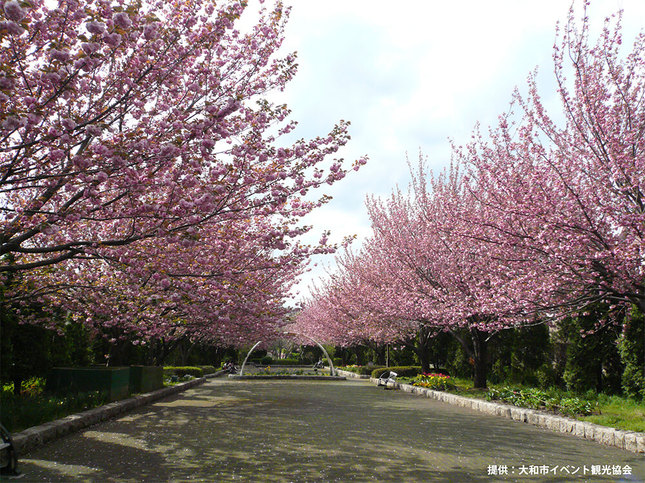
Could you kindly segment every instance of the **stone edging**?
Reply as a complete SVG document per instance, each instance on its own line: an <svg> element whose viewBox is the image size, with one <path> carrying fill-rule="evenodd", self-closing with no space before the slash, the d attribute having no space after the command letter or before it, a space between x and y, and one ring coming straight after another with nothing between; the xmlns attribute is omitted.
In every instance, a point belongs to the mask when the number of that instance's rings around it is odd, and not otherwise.
<svg viewBox="0 0 645 483"><path fill-rule="evenodd" d="M205 382L206 378L198 378L186 382L129 398L117 401L79 413L70 415L60 419L29 428L21 432L12 435L13 445L19 455L60 437L114 417L131 410L151 403L162 398L178 393Z"/></svg>
<svg viewBox="0 0 645 483"><path fill-rule="evenodd" d="M251 375L243 375L231 374L227 376L229 379L244 380L270 380L274 379L279 380L320 380L333 381L346 380L346 377L342 376L334 376L312 375Z"/></svg>
<svg viewBox="0 0 645 483"><path fill-rule="evenodd" d="M491 415L502 416L515 421L522 422L559 432L572 434L578 437L591 440L604 445L611 446L636 453L645 453L645 433L621 430L548 413L544 411L530 409L478 399L474 399L406 384L394 383L388 383L388 387L398 388L405 392L416 394L447 403L475 410ZM371 377L370 382L377 383L377 379Z"/></svg>
<svg viewBox="0 0 645 483"><path fill-rule="evenodd" d="M370 375L361 375L350 371L346 371L338 369L335 369L336 373L339 375L349 378L366 379L370 379Z"/></svg>

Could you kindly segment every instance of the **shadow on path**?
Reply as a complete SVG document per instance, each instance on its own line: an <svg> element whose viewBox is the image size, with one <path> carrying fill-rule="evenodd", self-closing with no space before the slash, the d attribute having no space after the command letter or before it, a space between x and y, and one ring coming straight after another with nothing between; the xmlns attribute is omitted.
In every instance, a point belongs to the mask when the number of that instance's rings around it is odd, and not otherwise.
<svg viewBox="0 0 645 483"><path fill-rule="evenodd" d="M395 391L383 391L364 381L329 382L305 381L232 381L217 379L114 420L66 437L32 452L21 459L22 481L330 481L600 481L645 481L645 457L519 423ZM621 475L599 476L583 475L584 468L591 470L592 465L620 466ZM488 476L490 465L507 466L509 476ZM548 474L527 476L530 467ZM621 471L627 466L631 468L632 476Z"/></svg>

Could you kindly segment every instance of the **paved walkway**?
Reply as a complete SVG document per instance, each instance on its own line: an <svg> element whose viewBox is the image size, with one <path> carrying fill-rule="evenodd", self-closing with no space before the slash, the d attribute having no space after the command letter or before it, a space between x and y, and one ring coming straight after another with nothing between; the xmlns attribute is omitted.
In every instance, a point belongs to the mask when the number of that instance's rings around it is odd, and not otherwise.
<svg viewBox="0 0 645 483"><path fill-rule="evenodd" d="M20 481L259 481L440 481L463 482L495 481L645 481L645 457L527 425L395 391L385 391L363 381L330 382L308 381L235 381L216 379L197 387L44 446L22 457L21 470L25 475ZM510 475L499 475L505 468ZM608 475L591 475L599 471Z"/></svg>

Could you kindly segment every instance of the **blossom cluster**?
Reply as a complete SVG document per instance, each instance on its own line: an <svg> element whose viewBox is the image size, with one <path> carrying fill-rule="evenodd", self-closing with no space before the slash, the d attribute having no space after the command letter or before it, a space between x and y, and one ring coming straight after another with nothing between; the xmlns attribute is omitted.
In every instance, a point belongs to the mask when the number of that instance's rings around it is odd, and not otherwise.
<svg viewBox="0 0 645 483"><path fill-rule="evenodd" d="M335 251L326 234L316 246L303 245L298 238L309 230L299 220L329 199L320 189L343 179L350 169L358 169L366 160L359 159L350 167L334 154L349 141L348 123L341 121L324 136L287 143L281 139L295 128L287 107L268 102L265 93L282 90L297 72L294 53L277 57L289 11L280 1L260 10L257 23L241 31L237 27L248 6L246 2L144 0L140 2L93 0L3 2L0 11L0 277L6 301L23 322L38 322L32 318L67 312L91 327L149 340L185 336L234 344L273 333L285 314L283 299L312 254Z"/></svg>

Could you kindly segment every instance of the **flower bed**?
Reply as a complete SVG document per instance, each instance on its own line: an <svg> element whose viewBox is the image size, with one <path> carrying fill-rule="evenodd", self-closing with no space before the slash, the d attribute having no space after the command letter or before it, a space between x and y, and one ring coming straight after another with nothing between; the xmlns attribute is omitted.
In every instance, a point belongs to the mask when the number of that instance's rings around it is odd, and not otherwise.
<svg viewBox="0 0 645 483"><path fill-rule="evenodd" d="M411 384L415 386L423 387L435 390L444 390L451 389L455 387L451 380L449 376L443 374L429 373L424 373L418 375L412 379Z"/></svg>

